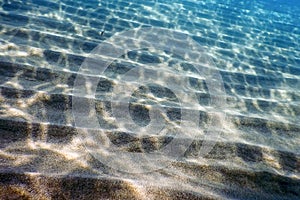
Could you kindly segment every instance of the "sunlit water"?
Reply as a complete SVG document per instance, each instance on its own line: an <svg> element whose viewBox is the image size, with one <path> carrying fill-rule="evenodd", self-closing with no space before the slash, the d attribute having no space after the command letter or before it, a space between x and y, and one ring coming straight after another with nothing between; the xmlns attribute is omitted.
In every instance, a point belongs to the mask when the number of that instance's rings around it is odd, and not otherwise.
<svg viewBox="0 0 300 200"><path fill-rule="evenodd" d="M110 1L74 1L70 0L56 1L33 0L29 1L16 1L0 0L0 154L0 199L10 198L13 193L20 198L71 199L83 198L90 199L112 198L119 199L197 199L202 197L216 199L300 199L300 4L296 1L271 0L239 1L235 0L141 1L118 0ZM185 128L185 135L194 137L184 155L178 158L168 157L168 166L149 173L132 174L123 172L100 162L86 149L87 145L105 145L99 136L84 135L74 121L72 100L79 94L73 87L78 74L87 78L98 77L99 81L94 97L85 96L86 101L92 102L101 131L121 152L150 153L168 144L173 137L191 141L191 138L173 136L163 132L159 134L144 132L134 133L121 129L113 113L110 93L117 84L126 84L122 78L131 68L137 66L154 71L158 78L151 84L140 87L132 93L129 106L129 115L138 126L145 127L151 122L150 112L157 104L165 109L164 121L174 127L179 126L183 118L181 109L196 111L199 118L199 130ZM172 30L188 35L202 47L214 64L206 67L211 68L220 74L224 93L212 94L207 87L205 76L197 74L190 60L163 50L145 49L129 52L114 61L103 74L99 75L89 71L79 71L83 63L98 45L118 33L136 28L153 26ZM199 105L180 104L180 99L174 93L186 91L180 87L166 88L164 84L167 78L166 71L177 74L177 81L189 79L188 91L195 93ZM214 134L205 137L206 129L216 118L208 113L212 110L223 116L219 121ZM207 141L214 145L208 155L199 156L200 148ZM135 170L131 160L122 160L119 167ZM222 108L211 104L213 96L226 101ZM186 95L184 102L193 102L192 96ZM162 42L154 39L153 44Z"/></svg>

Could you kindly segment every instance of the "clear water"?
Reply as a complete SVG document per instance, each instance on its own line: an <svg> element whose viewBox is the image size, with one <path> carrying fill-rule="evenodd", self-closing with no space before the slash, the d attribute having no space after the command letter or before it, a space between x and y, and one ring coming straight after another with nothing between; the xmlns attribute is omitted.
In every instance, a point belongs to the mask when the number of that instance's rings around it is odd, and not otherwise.
<svg viewBox="0 0 300 200"><path fill-rule="evenodd" d="M22 1L0 0L0 199L8 198L13 194L24 198L75 199L80 197L88 199L110 198L121 199L197 199L202 197L216 199L300 199L300 5L298 1L268 0L241 1L233 0L220 1L216 0L198 1L194 0L136 1L123 0L103 1L42 0ZM113 51L106 51L107 57L97 57L97 48L106 42L116 48L130 42L115 36L133 30L138 30L149 28L151 50L142 45L144 40L137 31L130 35L136 45L136 49L114 58ZM177 141L175 150L164 156L164 165L160 167L161 157L151 154L169 145L171 140ZM154 47L164 44L172 46L174 41L185 41L178 49L190 56L182 57L172 53L171 48L159 49ZM140 157L150 153L150 171L134 174L136 168L147 168ZM180 156L171 154L181 148L182 141L189 145ZM189 47L194 42L201 47L201 52L193 52ZM105 71L100 73L104 59L112 61ZM118 102L128 106L128 112L124 113L115 111L122 108ZM95 120L97 129L87 133L86 129ZM85 64L93 62L97 58L94 68L84 68ZM208 59L193 60L191 55L201 55ZM87 108L73 104L77 97ZM194 69L197 64L203 66L201 74ZM200 154L206 144L209 151L206 155ZM153 113L158 106L165 115ZM130 118L133 124L121 124ZM114 151L107 151L108 146L115 146ZM80 85L78 77L83 77L85 81ZM188 80L188 86L182 85L182 80ZM174 134L175 128L180 128L180 134ZM147 84L139 84L149 76ZM207 77L207 70L216 76ZM134 156L121 157L124 152ZM154 126L150 126L152 120L157 118ZM124 99L122 95L129 95L130 99ZM143 69L134 74L133 69ZM139 86L131 88L133 82ZM168 44L168 38L174 38ZM166 30L160 33L157 29Z"/></svg>

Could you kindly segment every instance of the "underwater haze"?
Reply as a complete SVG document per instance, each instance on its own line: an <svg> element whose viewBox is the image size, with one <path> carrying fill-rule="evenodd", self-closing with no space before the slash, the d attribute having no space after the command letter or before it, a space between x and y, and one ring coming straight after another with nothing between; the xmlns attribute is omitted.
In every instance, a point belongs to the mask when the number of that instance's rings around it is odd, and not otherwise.
<svg viewBox="0 0 300 200"><path fill-rule="evenodd" d="M0 0L0 199L288 199L300 199L300 0L290 0L135 0Z"/></svg>

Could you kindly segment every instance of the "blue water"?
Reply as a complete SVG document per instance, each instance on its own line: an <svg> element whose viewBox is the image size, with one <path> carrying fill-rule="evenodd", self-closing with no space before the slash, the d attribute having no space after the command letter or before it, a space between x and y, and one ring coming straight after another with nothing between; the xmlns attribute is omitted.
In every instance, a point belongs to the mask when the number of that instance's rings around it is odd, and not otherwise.
<svg viewBox="0 0 300 200"><path fill-rule="evenodd" d="M103 198L128 199L198 199L202 198L223 199L300 199L300 15L300 2L296 0L257 0L249 1L227 0L208 0L204 1L188 0L150 0L144 1L114 0L110 1L94 0L84 1L62 0L0 0L0 199L9 199L12 194L25 197L40 198L95 199ZM134 171L134 159L117 162L120 166L110 166L98 160L96 155L105 155L96 149L87 151L89 146L100 145L102 136L82 137L81 129L74 119L74 97L79 96L95 110L94 115L84 109L78 111L97 119L99 129L120 152L149 153L169 143L175 135L151 135L147 132L119 129L121 124L115 117L111 93L119 84L127 84L121 81L135 65L158 74L151 84L140 87L131 94L128 114L139 127L147 127L151 122L151 112L157 104L163 106L165 114L161 120L176 127L183 124L184 118L182 110L195 111L199 118L199 131L186 127L182 128L186 135L179 137L182 141L193 139L184 154L177 159L167 155L168 165L151 173L133 174L122 172L121 167ZM142 48L137 34L135 39L140 50L131 51L117 59L100 75L88 70L83 69L84 63L95 54L95 49L104 42L113 43L116 48L123 45L121 38L115 41L116 35L129 31L152 27L174 31L181 41L188 37L203 49L203 54L210 58L210 65L205 68L219 75L211 82L221 86L222 92L210 89L209 82L203 74L197 74L191 59L172 54L172 52ZM95 89L95 97L85 96L75 87L78 75L89 81L98 76L100 82L89 87L87 80L81 90ZM177 78L172 89L166 87L167 72L175 73ZM200 156L201 147L208 141L212 148L208 155ZM202 136L209 132L207 128L214 120L219 125L211 136ZM149 41L154 46L160 45L164 37L153 33L156 39ZM182 104L176 92L183 90L188 94ZM187 88L177 84L181 78L190 81ZM199 104L195 106L192 96L187 91L193 91ZM182 45L183 52L190 52L189 45ZM222 106L213 104L215 98L222 101ZM135 77L137 83L142 80L140 75Z"/></svg>

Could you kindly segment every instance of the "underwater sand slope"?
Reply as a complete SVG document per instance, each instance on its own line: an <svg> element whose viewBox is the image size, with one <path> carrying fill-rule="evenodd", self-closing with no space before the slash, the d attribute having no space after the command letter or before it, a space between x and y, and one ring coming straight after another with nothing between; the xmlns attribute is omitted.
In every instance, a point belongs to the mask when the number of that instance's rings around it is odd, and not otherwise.
<svg viewBox="0 0 300 200"><path fill-rule="evenodd" d="M269 3L255 1L247 5L236 1L215 2L177 1L170 3L158 2L120 1L106 2L90 1L86 2L74 1L40 1L0 1L0 185L0 199L158 199L297 199L300 195L300 55L299 40L300 28L296 23L298 8L283 4L284 9L268 13ZM118 32L140 26L148 25L185 31L207 49L222 77L226 94L226 109L219 111L227 115L217 138L195 138L183 157L176 160L171 158L168 166L151 173L131 174L120 172L103 164L85 150L85 143L79 135L72 114L73 85L80 67L91 51L101 42ZM143 137L120 131L112 121L110 99L101 95L103 91L110 91L118 81L115 75L122 73L134 65L150 66L156 63L164 63L172 68L172 63L179 63L177 70L183 77L188 76L187 62L167 53L161 54L144 50L129 53L112 64L109 69L107 76L100 76L95 99L86 97L86 101L95 102L95 108L98 120L102 130L111 142L126 152L147 153L159 149L173 138L165 135ZM202 79L191 79L200 105L199 110L200 128L204 129L211 120L207 110L210 106L210 96ZM168 100L163 102L168 113L167 119L171 123L180 119L180 107L172 97L172 93L162 87L153 86L148 88L151 92L152 101L159 102L161 95ZM133 102L130 106L132 117L138 124L148 124L149 112L144 105ZM199 157L199 151L205 140L216 142L211 152L204 157ZM132 98L150 98L149 94L145 94L141 88ZM82 75L89 79L93 75Z"/></svg>

